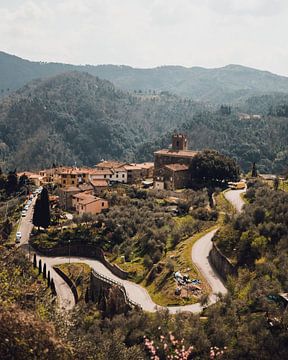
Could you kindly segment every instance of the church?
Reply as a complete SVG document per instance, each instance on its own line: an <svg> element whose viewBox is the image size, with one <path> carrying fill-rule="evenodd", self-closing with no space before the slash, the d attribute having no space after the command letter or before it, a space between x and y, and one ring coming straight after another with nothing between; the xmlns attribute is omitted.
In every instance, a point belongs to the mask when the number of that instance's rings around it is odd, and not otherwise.
<svg viewBox="0 0 288 360"><path fill-rule="evenodd" d="M154 152L154 188L159 189L174 190L184 188L189 188L191 185L191 175L190 166L193 158L199 152L188 150L188 142L186 134L173 134L172 139L172 147L169 149L164 149Z"/></svg>

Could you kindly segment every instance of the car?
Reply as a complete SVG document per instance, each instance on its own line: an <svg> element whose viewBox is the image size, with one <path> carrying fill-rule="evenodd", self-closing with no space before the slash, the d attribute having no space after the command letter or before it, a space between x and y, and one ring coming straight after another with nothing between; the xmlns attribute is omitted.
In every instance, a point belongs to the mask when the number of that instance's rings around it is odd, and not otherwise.
<svg viewBox="0 0 288 360"><path fill-rule="evenodd" d="M26 212L29 208L28 202L24 207L24 209Z"/></svg>
<svg viewBox="0 0 288 360"><path fill-rule="evenodd" d="M22 210L21 215L23 217L25 217L27 213L26 210Z"/></svg>
<svg viewBox="0 0 288 360"><path fill-rule="evenodd" d="M20 243L20 242L22 236L20 231L16 232L16 241L15 239L16 243Z"/></svg>

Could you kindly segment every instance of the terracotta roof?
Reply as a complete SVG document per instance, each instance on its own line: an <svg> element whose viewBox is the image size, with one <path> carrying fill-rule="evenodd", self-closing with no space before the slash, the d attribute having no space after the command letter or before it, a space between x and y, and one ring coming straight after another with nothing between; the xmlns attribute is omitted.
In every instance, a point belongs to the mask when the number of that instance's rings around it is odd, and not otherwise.
<svg viewBox="0 0 288 360"><path fill-rule="evenodd" d="M172 157L179 157L192 158L198 153L197 151L187 150L177 150L167 149L164 149L154 152L155 155L160 155Z"/></svg>
<svg viewBox="0 0 288 360"><path fill-rule="evenodd" d="M93 196L89 193L83 192L79 192L79 193L72 196L75 198L84 199L88 197Z"/></svg>
<svg viewBox="0 0 288 360"><path fill-rule="evenodd" d="M115 168L115 169L120 167L124 167L122 166L126 164L125 163L117 161L113 161L113 160L111 161L103 161L95 165L96 168Z"/></svg>
<svg viewBox="0 0 288 360"><path fill-rule="evenodd" d="M80 192L80 189L78 187L74 187L72 186L67 188L63 188L59 191L68 192Z"/></svg>
<svg viewBox="0 0 288 360"><path fill-rule="evenodd" d="M165 165L165 169L166 168L170 170L175 172L180 171L186 171L190 168L186 165L182 164L168 164L170 165Z"/></svg>
<svg viewBox="0 0 288 360"><path fill-rule="evenodd" d="M142 169L142 167L141 167L137 164L133 165L125 165L124 167L126 171L134 170L138 170L141 171Z"/></svg>
<svg viewBox="0 0 288 360"><path fill-rule="evenodd" d="M152 162L146 162L148 163L143 163L137 164L143 169L149 169L154 167L154 163Z"/></svg>
<svg viewBox="0 0 288 360"><path fill-rule="evenodd" d="M113 171L109 169L101 170L95 169L97 170L93 170L90 175L92 176L95 175L112 175L113 173Z"/></svg>
<svg viewBox="0 0 288 360"><path fill-rule="evenodd" d="M79 187L80 190L83 191L93 190L93 188L90 184L84 183L85 184L80 184Z"/></svg>
<svg viewBox="0 0 288 360"><path fill-rule="evenodd" d="M97 187L107 187L108 185L108 181L105 179L93 179L95 180L91 180L91 182L92 186Z"/></svg>

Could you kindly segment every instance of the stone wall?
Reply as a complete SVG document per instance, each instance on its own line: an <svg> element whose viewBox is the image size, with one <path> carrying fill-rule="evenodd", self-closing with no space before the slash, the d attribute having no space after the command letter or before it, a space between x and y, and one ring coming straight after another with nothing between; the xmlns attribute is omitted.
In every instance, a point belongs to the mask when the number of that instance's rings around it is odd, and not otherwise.
<svg viewBox="0 0 288 360"><path fill-rule="evenodd" d="M229 275L234 276L238 273L236 268L231 262L220 250L214 242L213 241L213 246L209 254L209 259L211 263L223 279L226 281Z"/></svg>
<svg viewBox="0 0 288 360"><path fill-rule="evenodd" d="M69 246L65 246L57 248L49 249L41 248L37 248L36 251L46 256L58 257L65 256L69 257L69 252L71 257L84 257L98 260L110 270L113 274L122 279L128 279L128 272L126 272L114 264L111 264L105 257L102 249L91 245L76 244L72 244L69 250Z"/></svg>
<svg viewBox="0 0 288 360"><path fill-rule="evenodd" d="M124 287L119 283L116 282L111 279L100 274L92 270L91 276L90 287L90 294L93 301L97 303L100 309L101 310L112 316L115 314L126 313L134 307L137 307L137 304L133 303L129 298Z"/></svg>
<svg viewBox="0 0 288 360"><path fill-rule="evenodd" d="M70 288L73 294L75 301L76 305L78 301L79 300L78 295L77 289L75 284L74 283L61 269L56 266L53 267L53 268L58 275L60 275L68 285Z"/></svg>

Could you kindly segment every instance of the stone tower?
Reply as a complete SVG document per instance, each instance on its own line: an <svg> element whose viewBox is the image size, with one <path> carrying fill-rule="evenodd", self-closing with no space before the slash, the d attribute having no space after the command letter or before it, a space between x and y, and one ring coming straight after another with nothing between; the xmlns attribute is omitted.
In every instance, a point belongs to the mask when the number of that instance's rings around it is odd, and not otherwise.
<svg viewBox="0 0 288 360"><path fill-rule="evenodd" d="M172 150L175 151L184 150L188 150L188 143L187 136L183 134L177 134L177 133L172 136Z"/></svg>

